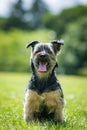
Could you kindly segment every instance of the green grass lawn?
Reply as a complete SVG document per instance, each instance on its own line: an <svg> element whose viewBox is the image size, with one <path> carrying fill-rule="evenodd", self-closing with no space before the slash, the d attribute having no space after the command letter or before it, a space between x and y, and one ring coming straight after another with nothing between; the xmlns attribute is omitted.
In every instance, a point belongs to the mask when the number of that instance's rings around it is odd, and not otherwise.
<svg viewBox="0 0 87 130"><path fill-rule="evenodd" d="M23 105L25 90L30 76L29 74L25 74L19 73L21 74L11 73L0 73L0 130L87 130L87 77L73 76L59 76L58 78L62 86L64 93L66 102L65 111L65 123L61 124L57 123L58 124L54 124L54 122L49 121L51 122L46 121L42 122L42 123L38 121L27 124L24 122L23 117Z"/></svg>

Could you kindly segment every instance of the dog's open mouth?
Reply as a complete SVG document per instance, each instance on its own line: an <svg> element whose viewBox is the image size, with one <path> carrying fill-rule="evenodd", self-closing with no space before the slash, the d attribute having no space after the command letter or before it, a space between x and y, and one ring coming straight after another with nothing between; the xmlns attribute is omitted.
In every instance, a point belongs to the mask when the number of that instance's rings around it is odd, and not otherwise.
<svg viewBox="0 0 87 130"><path fill-rule="evenodd" d="M39 72L46 72L47 71L47 67L48 63L46 62L39 62L38 69Z"/></svg>

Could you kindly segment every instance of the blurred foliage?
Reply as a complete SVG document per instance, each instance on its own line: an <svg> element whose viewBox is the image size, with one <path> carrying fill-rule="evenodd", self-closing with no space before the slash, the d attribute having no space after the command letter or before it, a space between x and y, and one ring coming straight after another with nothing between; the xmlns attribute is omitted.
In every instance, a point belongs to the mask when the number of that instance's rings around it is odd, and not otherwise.
<svg viewBox="0 0 87 130"><path fill-rule="evenodd" d="M23 6L23 0L17 0L17 2L11 5L12 7L11 11L10 12L9 17L6 19L0 20L1 21L0 24L0 28L4 29L5 30L10 30L10 29L15 27L21 29L26 30L30 30L40 28L44 27L43 26L42 20L41 20L48 11L48 8L45 3L41 0L33 0L32 3L31 7L29 9L25 9ZM4 21L4 25L3 23Z"/></svg>
<svg viewBox="0 0 87 130"><path fill-rule="evenodd" d="M33 2L31 8L26 10L23 7L23 2L22 0L18 0L13 6L12 4L12 9L8 18L0 18L0 30L1 28L0 35L0 71L16 71L25 72L29 70L30 72L30 67L28 70L28 65L29 59L27 58L27 54L30 58L30 48L29 51L29 56L25 48L25 44L29 41L35 40L39 40L45 42L46 40L46 42L50 41L54 39L60 39L60 38L64 39L65 43L63 47L62 46L63 51L62 52L58 58L59 66L58 73L76 74L81 72L82 74L82 70L87 70L87 42L87 6L83 6L79 5L79 6L68 9L63 10L60 14L54 15L49 12L47 7L43 1L41 0L33 0ZM84 73L87 74L87 72Z"/></svg>
<svg viewBox="0 0 87 130"><path fill-rule="evenodd" d="M79 19L77 22L71 23L67 26L67 29L64 35L63 36L65 43L62 54L61 53L60 60L60 65L62 69L63 73L69 73L67 74L73 73L71 74L77 73L78 70L82 67L86 67L87 65L87 18L82 17L84 18L83 19Z"/></svg>
<svg viewBox="0 0 87 130"><path fill-rule="evenodd" d="M48 13L44 16L42 20L44 25L46 28L54 30L57 34L57 36L61 38L62 34L64 34L67 28L67 26L68 24L73 22L83 17L83 16L86 17L87 17L87 12L86 14L87 10L87 6L85 6L79 5L79 6L68 9L64 9L59 15L53 15Z"/></svg>
<svg viewBox="0 0 87 130"><path fill-rule="evenodd" d="M27 43L32 41L34 39L41 41L44 41L45 42L49 40L49 32L48 30L44 30L40 31L41 30L29 32L17 30L12 30L7 32L3 31L0 31L0 71L14 71L25 72L30 71L29 65L29 61L31 53L30 49L26 49L26 47L25 47Z"/></svg>
<svg viewBox="0 0 87 130"><path fill-rule="evenodd" d="M47 6L44 2L45 1L39 0L34 0L33 2L32 9L31 7L29 11L28 11L31 15L32 19L31 17L30 23L32 27L32 29L38 28L42 28L43 26L42 20L44 16L48 11L48 7Z"/></svg>

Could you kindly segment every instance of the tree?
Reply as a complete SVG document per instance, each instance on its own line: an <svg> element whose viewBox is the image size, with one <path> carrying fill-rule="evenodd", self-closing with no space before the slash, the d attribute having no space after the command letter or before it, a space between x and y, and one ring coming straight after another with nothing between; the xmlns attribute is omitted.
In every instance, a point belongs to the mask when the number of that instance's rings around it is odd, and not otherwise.
<svg viewBox="0 0 87 130"><path fill-rule="evenodd" d="M43 27L42 19L46 12L48 12L48 9L45 3L41 0L33 0L31 8L27 9L24 9L23 4L23 0L17 0L17 1L14 5L13 3L12 9L10 13L10 16L7 20L4 26L4 29L8 29L7 30L14 27L16 28L25 29L35 29Z"/></svg>
<svg viewBox="0 0 87 130"><path fill-rule="evenodd" d="M79 5L80 6L72 7L74 8L64 9L60 14L54 15L49 15L51 14L48 15L47 13L43 20L43 24L44 24L46 28L51 29L55 31L56 31L58 37L60 37L65 33L67 29L67 25L70 23L75 21L84 16L87 17L87 12L86 14L87 10L87 6L83 6Z"/></svg>
<svg viewBox="0 0 87 130"><path fill-rule="evenodd" d="M87 64L86 60L87 62L87 18L83 17L83 19L80 19L76 22L72 23L67 26L67 30L63 37L65 42L64 49L63 47L63 52L59 60L60 62L61 69L62 69L64 73L68 73L69 74L71 73L75 74L79 71L77 70L84 66L85 62Z"/></svg>
<svg viewBox="0 0 87 130"><path fill-rule="evenodd" d="M43 27L43 25L41 21L42 21L42 19L47 12L48 12L48 8L46 4L41 0L34 0L31 8L29 11L30 12L32 17L31 22L31 26L34 28L38 28Z"/></svg>
<svg viewBox="0 0 87 130"><path fill-rule="evenodd" d="M22 4L23 6L23 4L22 0L18 0L16 4L14 4L11 12L10 17L14 17L21 20L22 22L23 20L23 19L25 11L23 8Z"/></svg>
<svg viewBox="0 0 87 130"><path fill-rule="evenodd" d="M24 16L26 12L24 8L23 7L23 1L22 0L18 0L15 4L12 5L12 9L10 13L10 15L8 19L4 28L7 29L14 28L14 27L23 29L26 28L26 24L24 20Z"/></svg>

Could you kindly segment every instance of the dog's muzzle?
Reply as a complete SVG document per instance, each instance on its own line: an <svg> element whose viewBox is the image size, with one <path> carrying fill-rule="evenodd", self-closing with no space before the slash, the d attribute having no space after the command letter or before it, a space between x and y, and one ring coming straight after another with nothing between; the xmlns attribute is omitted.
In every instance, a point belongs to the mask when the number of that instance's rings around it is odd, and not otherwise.
<svg viewBox="0 0 87 130"><path fill-rule="evenodd" d="M44 72L48 71L48 70L50 66L50 60L48 54L40 54L39 56L38 54L37 63L38 72Z"/></svg>

